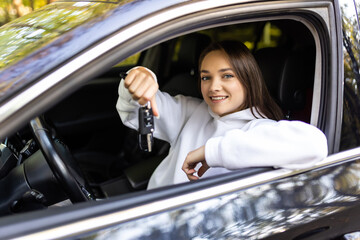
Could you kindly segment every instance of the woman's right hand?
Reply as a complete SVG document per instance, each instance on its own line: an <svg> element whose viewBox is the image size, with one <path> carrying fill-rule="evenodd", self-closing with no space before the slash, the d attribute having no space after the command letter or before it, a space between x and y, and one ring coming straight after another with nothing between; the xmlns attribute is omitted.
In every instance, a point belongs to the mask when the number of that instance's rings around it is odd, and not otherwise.
<svg viewBox="0 0 360 240"><path fill-rule="evenodd" d="M144 105L149 101L150 101L154 116L159 117L159 113L157 107L155 95L159 88L158 84L155 80L150 72L146 68L142 67L138 67L130 71L125 79L124 84L125 86L131 94L133 99L139 102L139 104Z"/></svg>

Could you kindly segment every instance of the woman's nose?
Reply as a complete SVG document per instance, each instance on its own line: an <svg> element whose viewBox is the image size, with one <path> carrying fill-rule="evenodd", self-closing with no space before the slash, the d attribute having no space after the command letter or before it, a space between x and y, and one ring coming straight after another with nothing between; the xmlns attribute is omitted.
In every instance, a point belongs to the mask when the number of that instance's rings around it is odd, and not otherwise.
<svg viewBox="0 0 360 240"><path fill-rule="evenodd" d="M220 91L222 89L221 80L218 78L213 78L210 84L210 86L209 90L212 91Z"/></svg>

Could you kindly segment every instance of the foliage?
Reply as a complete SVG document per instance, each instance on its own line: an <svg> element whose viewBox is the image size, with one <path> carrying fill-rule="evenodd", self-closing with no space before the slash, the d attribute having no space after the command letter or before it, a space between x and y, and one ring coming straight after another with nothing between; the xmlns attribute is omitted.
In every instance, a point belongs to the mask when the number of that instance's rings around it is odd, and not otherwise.
<svg viewBox="0 0 360 240"><path fill-rule="evenodd" d="M0 26L17 18L18 17L25 15L54 1L55 0L2 0L0 3Z"/></svg>
<svg viewBox="0 0 360 240"><path fill-rule="evenodd" d="M58 2L41 9L14 20L0 28L0 69L3 68L35 51L64 33L73 29L87 21L102 15L116 5L106 5L99 3L86 3L76 4L68 2Z"/></svg>
<svg viewBox="0 0 360 240"><path fill-rule="evenodd" d="M360 36L357 15L350 4L344 4L341 9L343 23L342 21L343 29L344 62L344 106L343 121L342 134L341 149L345 150L353 147L360 146L360 99L359 95L360 85L360 73L359 69L360 57ZM356 7L360 9L360 6Z"/></svg>

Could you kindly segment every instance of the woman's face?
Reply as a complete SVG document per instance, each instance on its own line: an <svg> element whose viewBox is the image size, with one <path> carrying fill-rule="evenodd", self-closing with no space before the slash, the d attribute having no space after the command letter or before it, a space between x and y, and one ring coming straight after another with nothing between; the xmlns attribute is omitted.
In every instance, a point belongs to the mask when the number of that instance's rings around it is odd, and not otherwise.
<svg viewBox="0 0 360 240"><path fill-rule="evenodd" d="M242 110L241 108L245 99L245 91L240 81L236 76L234 70L229 63L225 54L219 50L210 52L206 55L201 64L200 72L201 82L201 89L202 95L205 101L216 115L222 116Z"/></svg>

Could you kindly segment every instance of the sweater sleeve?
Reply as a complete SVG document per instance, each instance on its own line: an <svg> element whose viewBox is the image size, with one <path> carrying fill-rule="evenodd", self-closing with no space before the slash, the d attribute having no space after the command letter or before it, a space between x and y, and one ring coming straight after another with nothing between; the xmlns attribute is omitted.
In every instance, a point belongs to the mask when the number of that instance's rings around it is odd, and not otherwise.
<svg viewBox="0 0 360 240"><path fill-rule="evenodd" d="M116 106L117 110L124 125L125 125L130 128L134 129L138 129L138 121L137 123L138 115L138 111L137 111L140 106L137 101L133 100L131 95L129 91L125 88L124 84L124 80L121 80L119 85L118 92L119 95Z"/></svg>
<svg viewBox="0 0 360 240"><path fill-rule="evenodd" d="M326 136L320 130L313 126L299 121L274 121L265 119L253 120L256 122L246 131L239 129L230 130L224 136L212 138L208 140L205 146L205 157L207 162L210 167L223 167L229 169L235 169L249 167L265 167L270 166L294 169L309 167L326 157L328 153Z"/></svg>
<svg viewBox="0 0 360 240"><path fill-rule="evenodd" d="M197 106L198 106L202 100L180 95L173 97L164 92L158 91L156 94L156 100L160 116L160 118L154 118L155 131L154 132L154 137L167 141L171 143L177 138L182 128ZM124 125L130 128L137 130L138 128L138 109L140 106L137 101L133 100L131 95L124 85L124 81L122 80L119 85L118 93L120 94L116 106L117 110ZM156 81L156 76L154 75L155 79Z"/></svg>

